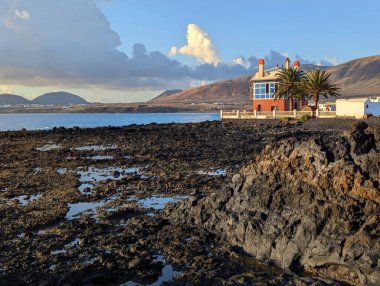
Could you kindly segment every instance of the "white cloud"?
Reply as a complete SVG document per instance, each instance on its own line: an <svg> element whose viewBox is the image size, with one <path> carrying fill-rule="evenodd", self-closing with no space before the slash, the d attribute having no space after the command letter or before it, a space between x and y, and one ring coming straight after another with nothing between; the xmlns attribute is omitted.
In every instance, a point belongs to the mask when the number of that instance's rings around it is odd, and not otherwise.
<svg viewBox="0 0 380 286"><path fill-rule="evenodd" d="M23 20L28 20L30 19L30 15L28 11L24 10L20 11L19 10L15 10L15 15L19 18Z"/></svg>
<svg viewBox="0 0 380 286"><path fill-rule="evenodd" d="M335 57L325 57L325 59L321 60L319 65L324 66L333 66L338 65L338 63Z"/></svg>
<svg viewBox="0 0 380 286"><path fill-rule="evenodd" d="M244 57L241 56L239 57L234 58L233 63L235 65L240 65L244 67L248 67L249 65Z"/></svg>
<svg viewBox="0 0 380 286"><path fill-rule="evenodd" d="M171 48L170 55L174 56L178 53L180 54L192 56L196 58L199 62L209 64L218 65L221 61L216 50L215 49L213 43L208 35L202 28L195 24L189 24L187 28L187 45L180 48L174 47Z"/></svg>
<svg viewBox="0 0 380 286"><path fill-rule="evenodd" d="M171 59L159 52L148 52L143 45L135 45L133 55L129 56L119 50L120 42L119 35L111 29L110 23L97 5L98 0L67 0L63 1L41 0L0 0L0 39L4 39L0 45L0 83L30 86L39 86L56 85L62 88L99 87L119 89L140 87L147 88L158 88L189 76L191 70L177 61ZM27 24L19 19L28 20Z"/></svg>
<svg viewBox="0 0 380 286"><path fill-rule="evenodd" d="M212 83L214 81L202 80L191 80L189 84L189 85L191 88L204 86Z"/></svg>
<svg viewBox="0 0 380 286"><path fill-rule="evenodd" d="M147 51L143 44L135 44L131 55L127 55L118 49L121 43L118 34L113 31L109 21L97 5L101 0L66 0L62 1L42 0L0 0L0 83L4 86L0 89L4 92L22 92L23 96L28 94L23 87L37 94L51 90L77 90L86 96L85 90L89 90L88 97L96 100L98 95L107 94L102 99L111 101L110 97L117 98L119 102L124 97L146 97L147 91L190 87L194 82L211 81L230 78L252 73L257 65L257 57L246 58L246 65L222 63L208 35L198 25L190 24L188 28L187 45L181 48L173 47L170 54L186 54L196 57L202 64L190 68L157 51ZM271 50L270 60L276 64L281 56ZM243 57L236 62L243 63ZM269 67L271 62L266 58Z"/></svg>
<svg viewBox="0 0 380 286"><path fill-rule="evenodd" d="M178 48L173 46L170 51L169 54L171 56L175 56L178 52Z"/></svg>
<svg viewBox="0 0 380 286"><path fill-rule="evenodd" d="M335 57L328 57L327 56L326 61L331 63L333 66L338 65L338 63Z"/></svg>

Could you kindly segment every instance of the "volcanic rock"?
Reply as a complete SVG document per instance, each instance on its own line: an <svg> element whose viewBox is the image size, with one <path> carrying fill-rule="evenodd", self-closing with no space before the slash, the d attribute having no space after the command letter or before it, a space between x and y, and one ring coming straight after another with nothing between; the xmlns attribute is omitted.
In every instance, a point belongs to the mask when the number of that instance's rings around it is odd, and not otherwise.
<svg viewBox="0 0 380 286"><path fill-rule="evenodd" d="M380 205L380 192L379 188L380 176L380 127L370 127L365 123L360 123L344 134L325 136L317 135L313 138L302 140L295 138L286 139L278 145L268 145L256 159L242 168L238 174L234 175L230 184L209 196L192 196L185 202L166 210L166 214L173 223L195 226L215 234L232 245L243 248L245 252L264 262L297 272L308 272L325 278L338 280L359 285L380 285L380 279Z"/></svg>

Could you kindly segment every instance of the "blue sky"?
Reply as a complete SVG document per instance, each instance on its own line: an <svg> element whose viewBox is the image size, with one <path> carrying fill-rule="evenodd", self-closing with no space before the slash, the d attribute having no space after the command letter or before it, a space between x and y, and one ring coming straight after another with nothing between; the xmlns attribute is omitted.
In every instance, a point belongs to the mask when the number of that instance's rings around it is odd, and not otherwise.
<svg viewBox="0 0 380 286"><path fill-rule="evenodd" d="M101 4L102 9L110 21L113 29L119 33L123 45L121 49L129 53L134 43L139 42L143 43L151 50L168 51L172 45L185 45L185 33L188 23L196 23L206 31L212 39L217 50L224 61L231 61L234 57L241 56L248 57L254 55L258 57L274 50L294 56L298 54L304 58L316 61L323 59L336 58L337 62L341 63L355 58L378 54L380 45L380 18L377 14L380 10L380 1L374 0L359 1L355 0L338 1L334 0L311 1L299 0L279 1L231 0L193 0L189 1L167 0L160 1L142 0L114 0L110 3Z"/></svg>
<svg viewBox="0 0 380 286"><path fill-rule="evenodd" d="M90 101L117 102L146 101L166 89L188 88L223 79L252 74L256 68L258 58L265 57L268 66L282 63L285 57L301 59L301 63L338 64L357 58L379 54L380 40L380 18L377 14L380 9L380 0L317 1L295 0L282 1L224 0L70 0L61 1L41 0L0 0L0 53L2 57L0 64L0 93L13 93L33 98L45 92L64 90L78 94Z"/></svg>

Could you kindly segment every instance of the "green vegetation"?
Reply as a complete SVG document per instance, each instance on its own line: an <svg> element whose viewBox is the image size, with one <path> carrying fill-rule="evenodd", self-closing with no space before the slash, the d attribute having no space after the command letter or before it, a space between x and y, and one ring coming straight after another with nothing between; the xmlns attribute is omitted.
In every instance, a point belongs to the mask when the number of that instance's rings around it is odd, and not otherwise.
<svg viewBox="0 0 380 286"><path fill-rule="evenodd" d="M304 122L310 120L311 117L309 115L305 114L306 115L302 115L299 119L299 121Z"/></svg>
<svg viewBox="0 0 380 286"><path fill-rule="evenodd" d="M314 100L316 109L318 107L318 103L321 96L327 97L336 97L340 95L340 89L333 81L330 74L323 70L323 71L317 69L305 74L303 71L293 68L286 69L282 69L278 74L277 79L279 82L275 92L274 97L277 100L284 97L288 97L290 100L290 106L293 106L293 98L299 98L301 106L303 106L303 100L305 96Z"/></svg>
<svg viewBox="0 0 380 286"><path fill-rule="evenodd" d="M292 117L285 117L281 118L281 121L284 122L290 122L288 121L295 119Z"/></svg>
<svg viewBox="0 0 380 286"><path fill-rule="evenodd" d="M278 100L283 97L288 97L290 101L290 106L293 106L293 98L300 98L301 100L304 95L302 89L303 83L306 79L304 72L298 69L290 68L288 69L282 69L277 76L279 81L278 85L274 94L274 98Z"/></svg>
<svg viewBox="0 0 380 286"><path fill-rule="evenodd" d="M307 94L308 94L309 98L314 98L315 106L318 107L318 103L321 96L328 98L328 96L335 97L339 96L340 89L331 79L331 74L329 74L325 71L318 70L314 70L306 75L307 80L303 82L302 90Z"/></svg>

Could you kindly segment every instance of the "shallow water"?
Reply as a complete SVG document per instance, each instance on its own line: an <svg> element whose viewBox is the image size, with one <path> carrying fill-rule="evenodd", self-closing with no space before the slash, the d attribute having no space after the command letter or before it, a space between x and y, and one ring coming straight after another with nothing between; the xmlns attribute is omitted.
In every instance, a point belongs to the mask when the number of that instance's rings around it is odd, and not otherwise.
<svg viewBox="0 0 380 286"><path fill-rule="evenodd" d="M169 203L174 203L179 202L189 197L187 196L179 196L167 197L156 195L158 196L154 196L138 200L136 201L145 208L152 208L156 210L160 210L164 208ZM133 197L129 199L132 200L137 200L135 199L137 198Z"/></svg>
<svg viewBox="0 0 380 286"><path fill-rule="evenodd" d="M155 282L150 284L145 284L148 286L159 286L163 284L161 283L167 282L171 282L174 278L176 276L181 274L181 272L177 271L174 270L172 265L170 264L166 264L166 262L165 257L161 255L157 255L154 261L157 262L161 262L165 265L164 266L162 270L162 273ZM132 281L128 281L128 282L122 284L119 286L135 286L142 285L136 283Z"/></svg>
<svg viewBox="0 0 380 286"><path fill-rule="evenodd" d="M132 124L167 123L185 123L200 122L210 120L220 120L220 115L217 113L155 113L131 114L115 113L109 114L103 113L99 114L93 113L87 113L83 114L77 113L48 113L44 114L38 113L29 113L27 114L0 114L0 131L13 130L19 130L23 128L30 130L50 129L54 127L64 127L69 128L74 126L85 128L89 127L120 126L124 126Z"/></svg>
<svg viewBox="0 0 380 286"><path fill-rule="evenodd" d="M226 176L227 172L225 169L214 169L216 170L209 171L205 170L201 170L197 171L197 174L203 175L207 175L211 177L216 176Z"/></svg>
<svg viewBox="0 0 380 286"><path fill-rule="evenodd" d="M105 155L96 155L98 156L86 157L86 159L93 160L110 160L115 158L113 156Z"/></svg>
<svg viewBox="0 0 380 286"><path fill-rule="evenodd" d="M68 220L79 218L81 214L89 214L94 215L97 209L103 207L105 207L109 201L115 199L114 197L112 198L108 198L101 201L95 202L82 202L70 204L68 204L69 210L66 214L65 219ZM112 211L114 209L110 208L106 210L108 211Z"/></svg>
<svg viewBox="0 0 380 286"><path fill-rule="evenodd" d="M61 175L65 174L66 172L67 174L67 169L65 168L58 168L56 171Z"/></svg>
<svg viewBox="0 0 380 286"><path fill-rule="evenodd" d="M91 192L94 187L94 185L92 184L86 183L82 183L78 188L78 190L83 194L87 194L85 193ZM87 189L88 187L89 191Z"/></svg>
<svg viewBox="0 0 380 286"><path fill-rule="evenodd" d="M129 168L112 167L104 168L95 168L91 167L87 169L89 170L78 170L77 173L80 177L79 181L83 183L88 183L100 181L113 180L120 180L126 176L126 175L136 173L140 173L140 169L135 167ZM119 176L114 176L114 172L119 172Z"/></svg>
<svg viewBox="0 0 380 286"><path fill-rule="evenodd" d="M59 149L61 148L61 146L56 144L47 144L43 146L35 149L38 151L42 151L43 152Z"/></svg>
<svg viewBox="0 0 380 286"><path fill-rule="evenodd" d="M29 195L31 196L26 195L22 195L14 198L14 199L18 200L21 205L25 206L30 203L35 201L42 197L42 195Z"/></svg>
<svg viewBox="0 0 380 286"><path fill-rule="evenodd" d="M75 150L80 151L99 151L112 150L117 149L117 146L115 145L110 145L106 146L102 145L89 145L87 146L83 146L74 148Z"/></svg>
<svg viewBox="0 0 380 286"><path fill-rule="evenodd" d="M69 248L76 246L79 242L79 238L78 237L76 238L70 242L65 244L63 248L63 249L51 251L52 256L53 255L56 255L66 253Z"/></svg>

